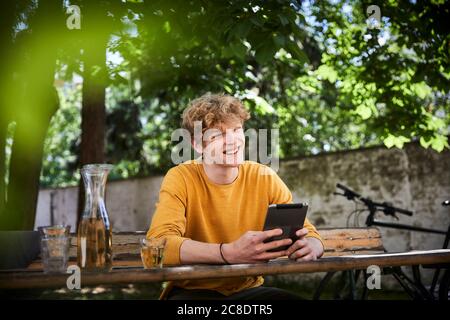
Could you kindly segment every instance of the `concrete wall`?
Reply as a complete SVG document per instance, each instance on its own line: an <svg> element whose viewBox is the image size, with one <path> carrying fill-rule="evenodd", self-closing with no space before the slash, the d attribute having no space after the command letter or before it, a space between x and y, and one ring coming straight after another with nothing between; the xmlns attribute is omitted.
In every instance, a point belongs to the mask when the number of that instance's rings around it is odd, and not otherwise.
<svg viewBox="0 0 450 320"><path fill-rule="evenodd" d="M450 151L439 153L421 148L418 144L413 143L408 145L402 150L379 147L318 155L281 161L279 174L293 192L295 200L309 202L311 209L309 214L310 220L318 227L344 227L349 213L354 209L354 205L343 197L333 196L337 181L376 201L391 201L395 206L415 211L412 217L400 216L401 222L426 227L437 228L445 230L450 223L450 209L439 205L443 200L450 197ZM157 199L162 177L148 177L107 183L107 206L114 231L147 230ZM52 223L65 223L75 226L77 197L77 188L40 190L37 212L36 226L47 225ZM443 241L443 236L388 229L382 229L386 248L390 251L439 248ZM364 225L365 214L360 216L360 225Z"/></svg>
<svg viewBox="0 0 450 320"><path fill-rule="evenodd" d="M450 223L450 209L440 206L443 200L450 198L450 154L448 150L441 153L423 149L417 144L409 144L402 150L379 147L319 155L286 161L281 164L279 173L291 190L296 200L309 201L311 208L310 220L318 227L341 227L346 226L348 214L355 209L354 204L343 197L333 195L337 181L375 201L381 202L386 201L391 202L394 206L414 211L413 217L398 214L401 223L446 230ZM385 228L381 228L386 249L393 251L440 248L444 240L444 236ZM376 217L384 220L395 222L396 220L381 213ZM363 227L367 213L360 214L359 224Z"/></svg>
<svg viewBox="0 0 450 320"><path fill-rule="evenodd" d="M162 176L109 182L106 189L106 205L114 232L123 231L140 231L147 230L150 224L151 217L158 197L158 193L162 180ZM46 189L40 190L37 209L35 227L53 224L68 224L72 226L71 231L75 231L78 194L78 187L68 187L70 188L50 189Z"/></svg>

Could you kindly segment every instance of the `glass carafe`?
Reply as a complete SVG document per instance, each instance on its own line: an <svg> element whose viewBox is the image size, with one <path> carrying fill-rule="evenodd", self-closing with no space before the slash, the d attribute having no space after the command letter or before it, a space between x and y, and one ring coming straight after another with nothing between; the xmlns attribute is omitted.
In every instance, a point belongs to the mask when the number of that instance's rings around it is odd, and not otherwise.
<svg viewBox="0 0 450 320"><path fill-rule="evenodd" d="M81 172L83 178L85 189L85 207L80 221L78 226L77 243L77 262L82 271L110 271L112 267L112 231L104 199L107 177L113 166L106 164L90 164L82 167Z"/></svg>

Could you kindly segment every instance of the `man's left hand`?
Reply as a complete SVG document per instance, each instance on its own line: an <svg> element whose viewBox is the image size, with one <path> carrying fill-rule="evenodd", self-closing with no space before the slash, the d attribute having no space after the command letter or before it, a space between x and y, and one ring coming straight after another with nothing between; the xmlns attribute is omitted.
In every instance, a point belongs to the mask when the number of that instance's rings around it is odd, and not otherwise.
<svg viewBox="0 0 450 320"><path fill-rule="evenodd" d="M312 237L305 237L308 233L308 228L302 228L295 233L299 238L290 246L286 252L286 254L290 259L298 261L306 261L315 260L321 257L323 253L323 246L320 240L316 238Z"/></svg>

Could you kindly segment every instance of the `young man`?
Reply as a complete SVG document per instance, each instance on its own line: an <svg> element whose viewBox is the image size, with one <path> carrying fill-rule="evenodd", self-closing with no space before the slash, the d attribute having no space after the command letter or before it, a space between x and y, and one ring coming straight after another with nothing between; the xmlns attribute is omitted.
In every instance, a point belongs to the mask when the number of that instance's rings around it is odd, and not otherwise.
<svg viewBox="0 0 450 320"><path fill-rule="evenodd" d="M290 191L274 171L266 166L253 162L243 160L245 143L243 124L249 118L249 114L238 99L225 95L205 95L193 101L183 114L183 126L194 138L194 126L201 124L203 134L200 140L192 138L193 148L202 155L201 160L189 161L170 169L163 180L157 205L147 237L166 237L167 243L163 262L171 265L204 263L209 264L262 263L283 256L299 261L313 260L319 258L323 253L323 246L320 236L312 224L306 219L303 229L296 231L299 238L295 243L288 239L263 243L264 240L282 233L281 229L262 231L268 206L272 204L292 203L292 196ZM170 282L162 294L162 298L177 299L291 299L297 296L281 289L262 287L263 280L262 276L234 278L178 281ZM267 252L282 245L290 245L286 251Z"/></svg>

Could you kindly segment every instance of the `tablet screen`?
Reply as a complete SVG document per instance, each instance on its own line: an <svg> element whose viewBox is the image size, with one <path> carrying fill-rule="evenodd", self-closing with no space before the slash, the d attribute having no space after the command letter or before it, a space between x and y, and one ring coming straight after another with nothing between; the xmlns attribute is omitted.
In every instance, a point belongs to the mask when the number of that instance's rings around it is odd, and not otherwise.
<svg viewBox="0 0 450 320"><path fill-rule="evenodd" d="M304 203L293 203L291 204L274 204L269 206L263 230L269 230L279 228L283 230L283 235L278 236L267 239L264 242L289 238L294 242L298 239L295 232L303 227L308 208L308 205ZM269 252L285 250L290 246L283 246L269 251Z"/></svg>

